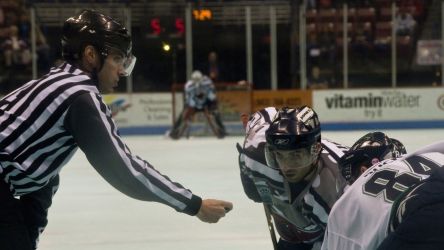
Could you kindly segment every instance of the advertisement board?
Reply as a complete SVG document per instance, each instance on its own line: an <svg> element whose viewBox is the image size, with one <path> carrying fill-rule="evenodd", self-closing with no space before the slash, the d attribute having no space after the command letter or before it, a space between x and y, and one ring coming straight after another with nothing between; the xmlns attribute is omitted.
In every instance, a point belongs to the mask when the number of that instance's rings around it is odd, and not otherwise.
<svg viewBox="0 0 444 250"><path fill-rule="evenodd" d="M444 120L444 89L440 88L403 88L392 89L388 88L386 89L370 89L348 90L319 90L313 92L313 106L323 122L367 122L404 121L440 121Z"/></svg>
<svg viewBox="0 0 444 250"><path fill-rule="evenodd" d="M120 128L138 126L148 126L171 125L172 115L171 94L167 93L151 93L149 94L134 94L130 95L126 94L121 94L105 95L104 98L105 103L111 108L114 120Z"/></svg>
<svg viewBox="0 0 444 250"><path fill-rule="evenodd" d="M274 91L266 90L254 90L253 95L253 112L267 107L276 107L280 108L286 106L290 107L294 107L304 105L312 106L312 94L311 90L278 90Z"/></svg>
<svg viewBox="0 0 444 250"><path fill-rule="evenodd" d="M307 105L311 106L316 110L325 129L330 130L356 129L419 128L444 128L444 88L385 88L381 89L324 90L305 91L291 90L281 90L277 91L259 90L254 91L252 101L253 111L270 106L278 107ZM142 93L133 95L124 94L104 95L104 101L111 108L114 119L123 134L161 134L172 127L172 97L170 93ZM224 114L234 113L231 118L227 114L226 126L230 126L230 118L240 127L238 112L244 112L243 108L247 107L243 94L235 95L231 93L226 95L222 94L220 98L225 100L220 108Z"/></svg>

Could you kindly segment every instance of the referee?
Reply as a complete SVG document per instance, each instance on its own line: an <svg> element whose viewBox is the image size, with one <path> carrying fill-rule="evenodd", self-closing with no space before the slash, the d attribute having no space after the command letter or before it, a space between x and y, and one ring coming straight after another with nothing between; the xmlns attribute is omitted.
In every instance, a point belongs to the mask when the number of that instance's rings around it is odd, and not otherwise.
<svg viewBox="0 0 444 250"><path fill-rule="evenodd" d="M37 80L32 80L9 94L0 100L0 250L29 250L37 248L38 237L47 224L47 213L59 183L59 172L79 148L83 151L91 164L103 178L122 193L139 200L160 202L188 215L195 215L204 222L215 223L233 206L230 202L212 199L202 199L178 183L174 182L154 169L148 162L132 154L118 134L117 128L112 119L110 110L103 101L101 94L111 92L117 85L120 77L130 75L136 59L131 53L131 38L126 28L111 18L93 10L83 10L81 13L66 20L64 24L62 42L64 62L61 66L52 69L48 74Z"/></svg>

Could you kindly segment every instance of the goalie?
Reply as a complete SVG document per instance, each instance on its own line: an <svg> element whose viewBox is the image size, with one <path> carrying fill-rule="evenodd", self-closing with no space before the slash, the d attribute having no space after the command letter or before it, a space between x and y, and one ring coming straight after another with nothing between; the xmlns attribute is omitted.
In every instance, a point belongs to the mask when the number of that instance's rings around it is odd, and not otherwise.
<svg viewBox="0 0 444 250"><path fill-rule="evenodd" d="M168 135L173 139L179 139L187 129L196 112L203 112L213 133L219 138L224 138L226 134L225 128L222 122L220 115L218 111L215 87L211 79L204 75L199 71L194 71L191 76L191 78L185 85L184 92L185 90L185 104L182 112L174 124L172 129Z"/></svg>

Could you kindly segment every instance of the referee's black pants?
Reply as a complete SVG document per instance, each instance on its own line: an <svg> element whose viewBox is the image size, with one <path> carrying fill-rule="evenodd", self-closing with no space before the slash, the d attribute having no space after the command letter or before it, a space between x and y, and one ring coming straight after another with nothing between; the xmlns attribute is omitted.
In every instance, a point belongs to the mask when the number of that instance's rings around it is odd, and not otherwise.
<svg viewBox="0 0 444 250"><path fill-rule="evenodd" d="M25 223L24 217L20 200L16 199L12 194L9 189L8 185L0 178L0 250L33 250L28 230Z"/></svg>

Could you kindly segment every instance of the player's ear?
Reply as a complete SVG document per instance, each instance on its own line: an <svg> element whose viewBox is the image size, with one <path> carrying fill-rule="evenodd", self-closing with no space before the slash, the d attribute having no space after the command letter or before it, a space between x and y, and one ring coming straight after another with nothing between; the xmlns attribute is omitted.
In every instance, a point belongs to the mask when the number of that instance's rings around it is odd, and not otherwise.
<svg viewBox="0 0 444 250"><path fill-rule="evenodd" d="M84 63L85 63L93 68L97 67L98 66L97 63L99 63L99 56L95 48L91 45L87 45L84 49L83 51L83 55Z"/></svg>

